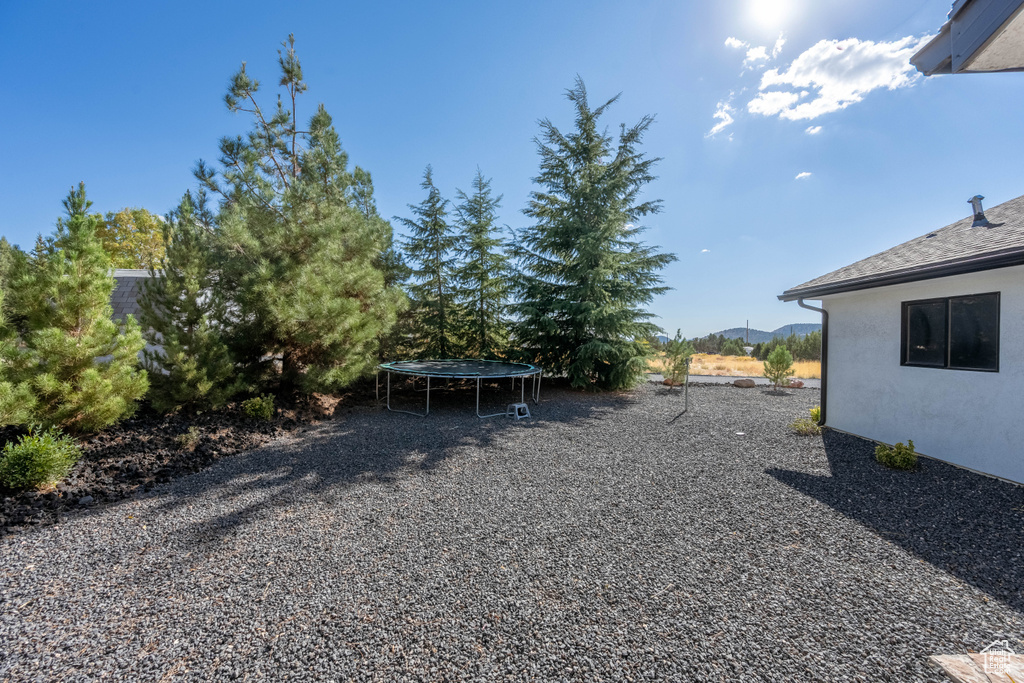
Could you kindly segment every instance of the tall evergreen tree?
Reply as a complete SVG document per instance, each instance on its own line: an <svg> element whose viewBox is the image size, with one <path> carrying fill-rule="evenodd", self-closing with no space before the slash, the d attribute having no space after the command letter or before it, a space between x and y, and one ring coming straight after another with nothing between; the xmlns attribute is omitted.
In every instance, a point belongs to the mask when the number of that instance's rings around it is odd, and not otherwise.
<svg viewBox="0 0 1024 683"><path fill-rule="evenodd" d="M31 385L24 378L26 366L26 355L21 349L20 339L15 331L8 324L3 310L6 299L6 264L0 263L1 274L0 287L0 426L25 424L31 421L36 403ZM7 243L5 238L0 245L0 262L5 260Z"/></svg>
<svg viewBox="0 0 1024 683"><path fill-rule="evenodd" d="M128 315L121 330L111 319L110 297L115 283L110 271L109 259L96 235L97 218L87 213L90 203L86 197L83 183L63 201L68 218L59 221L56 236L39 244L28 273L20 284L27 293L25 352L29 361L27 378L37 399L34 420L47 426L56 425L75 432L89 432L108 426L133 413L138 399L145 395L148 385L146 372L138 367L137 355L144 345L139 325Z"/></svg>
<svg viewBox="0 0 1024 683"><path fill-rule="evenodd" d="M517 249L523 268L517 305L516 343L529 358L541 363L547 371L568 376L573 386L612 390L632 386L642 377L648 352L643 340L659 331L645 307L657 294L666 291L657 272L676 258L636 241L643 229L637 222L660 209L659 200L639 201L643 189L654 177L651 170L658 158L645 158L638 148L653 118L647 115L632 127L621 126L617 144L597 126L600 118L618 95L595 109L590 108L584 83L578 78L567 96L575 108L575 130L564 135L547 118L541 122L542 135L536 140L541 158L540 174L533 181L542 187L533 193L525 214L537 222L519 235Z"/></svg>
<svg viewBox="0 0 1024 683"><path fill-rule="evenodd" d="M415 218L395 218L406 226L411 236L404 244L412 269L412 282L408 287L412 301L414 324L412 343L424 358L452 358L460 355L461 345L458 337L459 319L456 302L455 255L456 236L453 228L447 220L447 200L443 199L439 190L433 183L431 166L427 165L421 187L427 191L427 196L419 205L408 205Z"/></svg>
<svg viewBox="0 0 1024 683"><path fill-rule="evenodd" d="M256 98L261 84L247 75L245 63L233 78L225 101L230 111L252 114L254 125L247 137L223 138L220 143L222 171L218 173L200 162L195 173L204 187L223 196L217 231L222 264L221 285L231 302L227 341L234 357L255 384L284 391L339 388L369 373L375 365L378 340L394 324L402 294L398 288L387 286L379 257L391 242L390 226L386 221L372 220L356 204L359 195L367 195L369 176L357 168L353 175L328 112L320 104L305 131L297 127L297 99L307 89L291 35L278 59L285 96L272 112L265 112Z"/></svg>
<svg viewBox="0 0 1024 683"><path fill-rule="evenodd" d="M472 184L473 190L471 196L458 189L456 213L459 233L456 249L459 259L455 273L457 296L463 312L464 329L461 335L467 357L494 358L505 351L508 339L507 322L505 318L510 274L499 227L495 223L502 196L492 196L490 179L486 179L479 168Z"/></svg>
<svg viewBox="0 0 1024 683"><path fill-rule="evenodd" d="M187 192L178 207L163 224L164 256L157 269L151 266L149 280L145 283L140 303L145 336L155 347L144 351L145 366L149 373L151 385L149 397L154 407L163 413L182 409L188 412L221 407L239 389L233 362L219 332L225 319L225 305L211 245L212 237L209 229L212 218L205 209L205 194L200 190L197 207Z"/></svg>

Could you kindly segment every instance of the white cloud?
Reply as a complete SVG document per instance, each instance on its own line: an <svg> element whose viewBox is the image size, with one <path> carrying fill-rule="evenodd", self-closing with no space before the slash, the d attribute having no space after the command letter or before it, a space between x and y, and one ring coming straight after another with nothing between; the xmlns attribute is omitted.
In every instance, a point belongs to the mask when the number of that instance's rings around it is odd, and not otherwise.
<svg viewBox="0 0 1024 683"><path fill-rule="evenodd" d="M819 125L817 126L810 126L805 129L805 133L809 135L816 135L820 133L823 127Z"/></svg>
<svg viewBox="0 0 1024 683"><path fill-rule="evenodd" d="M909 36L893 42L876 42L852 38L844 40L822 40L801 54L782 72L778 69L770 69L763 74L759 88L761 92L746 105L749 112L792 120L811 120L828 113L840 110L860 101L870 92L882 88L891 90L911 86L920 76L908 61L918 47L931 37L921 39Z"/></svg>
<svg viewBox="0 0 1024 683"><path fill-rule="evenodd" d="M755 62L766 61L770 58L766 46L756 46L748 49L743 63L744 67L752 67Z"/></svg>
<svg viewBox="0 0 1024 683"><path fill-rule="evenodd" d="M713 127L705 136L707 138L713 137L719 133L734 122L732 114L735 111L729 103L729 99L718 103L713 118L719 121Z"/></svg>
<svg viewBox="0 0 1024 683"><path fill-rule="evenodd" d="M735 49L745 49L746 51L743 63L744 70L752 70L757 67L763 67L771 60L777 57L786 41L781 32L770 52L767 46L754 46L747 42L731 36L726 39L724 44L728 47Z"/></svg>
<svg viewBox="0 0 1024 683"><path fill-rule="evenodd" d="M812 176L812 172L808 172L804 171L806 172L802 172L798 173L795 177L795 180L799 180L811 177Z"/></svg>
<svg viewBox="0 0 1024 683"><path fill-rule="evenodd" d="M773 47L771 54L772 58L777 57L781 53L782 49L786 42L783 33L780 34Z"/></svg>
<svg viewBox="0 0 1024 683"><path fill-rule="evenodd" d="M708 249L703 249L702 248L701 253L708 253L711 251Z"/></svg>
<svg viewBox="0 0 1024 683"><path fill-rule="evenodd" d="M748 103L747 107L750 112L769 116L787 110L800 99L800 95L796 93L773 91L760 94Z"/></svg>

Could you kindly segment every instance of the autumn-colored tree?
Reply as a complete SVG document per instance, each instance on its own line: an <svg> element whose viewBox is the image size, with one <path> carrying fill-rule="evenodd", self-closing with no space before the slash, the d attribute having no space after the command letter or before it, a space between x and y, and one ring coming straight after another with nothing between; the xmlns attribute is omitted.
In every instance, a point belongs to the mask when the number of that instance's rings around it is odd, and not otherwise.
<svg viewBox="0 0 1024 683"><path fill-rule="evenodd" d="M109 212L97 225L96 234L109 256L112 268L145 269L159 264L164 255L163 222L161 218L142 208L125 208L118 212Z"/></svg>

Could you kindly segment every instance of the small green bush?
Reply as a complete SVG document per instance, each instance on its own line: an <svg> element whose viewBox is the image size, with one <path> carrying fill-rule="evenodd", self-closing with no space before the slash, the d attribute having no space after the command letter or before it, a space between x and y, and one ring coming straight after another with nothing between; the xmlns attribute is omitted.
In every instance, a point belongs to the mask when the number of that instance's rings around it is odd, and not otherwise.
<svg viewBox="0 0 1024 683"><path fill-rule="evenodd" d="M199 443L201 434L199 429L194 426L190 426L187 431L177 436L176 440L180 450L193 451Z"/></svg>
<svg viewBox="0 0 1024 683"><path fill-rule="evenodd" d="M875 452L877 461L886 466L891 468L903 470L911 470L915 468L917 464L917 457L912 439L908 441L906 446L901 442L892 447L880 444L876 447Z"/></svg>
<svg viewBox="0 0 1024 683"><path fill-rule="evenodd" d="M689 372L689 362L694 350L693 346L681 335L681 331L677 330L675 338L667 343L666 357L668 370L667 374L670 381L670 389L683 383L686 379Z"/></svg>
<svg viewBox="0 0 1024 683"><path fill-rule="evenodd" d="M820 406L816 406L810 409L811 421L817 424L821 422L821 410Z"/></svg>
<svg viewBox="0 0 1024 683"><path fill-rule="evenodd" d="M798 434L804 436L817 435L821 433L821 429L814 420L803 418L794 422L789 426Z"/></svg>
<svg viewBox="0 0 1024 683"><path fill-rule="evenodd" d="M22 436L17 444L7 442L0 457L0 485L13 489L20 489L33 487L42 488L55 484L64 478L80 457L81 453L80 449L73 439L54 427L42 431L37 427L33 427L27 435Z"/></svg>
<svg viewBox="0 0 1024 683"><path fill-rule="evenodd" d="M272 419L274 412L274 397L271 395L264 395L248 399L242 402L241 406L244 413L251 418L264 420L268 421Z"/></svg>
<svg viewBox="0 0 1024 683"><path fill-rule="evenodd" d="M779 346L772 351L764 362L763 375L772 382L776 389L781 386L785 386L789 384L789 379L795 372L792 366L793 361L792 357L787 348L783 346Z"/></svg>

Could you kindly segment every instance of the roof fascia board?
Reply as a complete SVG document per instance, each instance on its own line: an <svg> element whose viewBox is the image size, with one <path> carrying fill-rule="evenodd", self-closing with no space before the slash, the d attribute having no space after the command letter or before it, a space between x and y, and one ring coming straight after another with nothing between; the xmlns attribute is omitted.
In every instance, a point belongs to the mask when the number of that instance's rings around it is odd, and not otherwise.
<svg viewBox="0 0 1024 683"><path fill-rule="evenodd" d="M1024 249L1017 248L1012 250L990 253L978 258L942 263L924 268L919 267L872 276L813 287L789 290L776 297L782 301L793 301L801 298L808 299L817 299L824 296L873 288L933 279L1020 265L1024 265Z"/></svg>
<svg viewBox="0 0 1024 683"><path fill-rule="evenodd" d="M949 23L945 23L935 37L910 58L911 64L920 72L928 76L939 74L953 74L951 54L952 49L949 28Z"/></svg>
<svg viewBox="0 0 1024 683"><path fill-rule="evenodd" d="M951 24L951 66L953 74L968 70L972 61L981 50L995 39L1007 23L1024 5L1024 0L974 0L960 7L948 23Z"/></svg>

